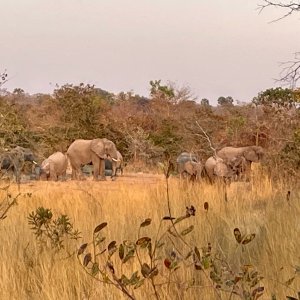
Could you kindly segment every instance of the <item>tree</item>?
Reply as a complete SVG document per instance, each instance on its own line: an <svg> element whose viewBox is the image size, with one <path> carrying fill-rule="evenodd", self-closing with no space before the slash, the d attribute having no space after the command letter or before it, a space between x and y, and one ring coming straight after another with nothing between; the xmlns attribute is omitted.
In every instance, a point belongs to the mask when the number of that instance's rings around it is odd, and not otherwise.
<svg viewBox="0 0 300 300"><path fill-rule="evenodd" d="M289 108L294 107L297 100L292 90L287 88L284 89L280 87L276 87L278 88L271 88L259 93L258 96L253 98L252 102L258 105L272 106Z"/></svg>
<svg viewBox="0 0 300 300"><path fill-rule="evenodd" d="M276 81L279 81L290 86L291 88L295 88L297 83L300 79L300 52L296 52L293 59L289 61L283 62L282 65L283 69L280 73L280 78ZM285 12L282 16L272 21L275 22L291 15L294 13L300 12L300 4L299 0L285 0L281 1L275 0L263 0L261 4L259 4L260 12L267 8L273 7L276 8L280 8Z"/></svg>
<svg viewBox="0 0 300 300"><path fill-rule="evenodd" d="M285 0L281 1L275 0L269 1L271 0L263 0L263 1L260 5L259 3L260 11L261 11L269 7L282 8L285 12L282 16L275 20L273 21L276 21L284 18L296 12L300 12L300 3L296 1Z"/></svg>
<svg viewBox="0 0 300 300"><path fill-rule="evenodd" d="M201 103L200 101L201 106L205 107L209 107L210 105L209 100L205 98L201 99Z"/></svg>
<svg viewBox="0 0 300 300"><path fill-rule="evenodd" d="M99 118L101 110L104 108L105 104L97 89L95 89L93 85L84 85L82 82L79 86L75 86L71 84L67 84L54 91L54 99L62 110L62 118L67 127L67 131L70 131L77 135L71 138L78 138L80 137L91 138L95 136L99 127Z"/></svg>
<svg viewBox="0 0 300 300"><path fill-rule="evenodd" d="M233 98L230 96L226 97L223 96L219 97L217 101L218 103L218 105L223 106L233 106L233 102L234 102Z"/></svg>

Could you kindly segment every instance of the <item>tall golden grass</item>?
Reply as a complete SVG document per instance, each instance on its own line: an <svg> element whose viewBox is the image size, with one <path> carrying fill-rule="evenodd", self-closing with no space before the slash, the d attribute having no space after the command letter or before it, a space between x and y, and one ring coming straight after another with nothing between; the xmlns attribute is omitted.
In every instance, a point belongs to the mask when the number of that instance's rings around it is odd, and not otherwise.
<svg viewBox="0 0 300 300"><path fill-rule="evenodd" d="M0 299L126 299L124 295L111 285L99 283L85 272L75 256L68 257L68 253L76 250L83 242L90 241L93 230L99 223L106 221L109 225L105 230L108 241L136 240L140 223L146 218L152 218L152 225L143 229L144 234L155 237L160 219L168 214L165 178L159 175L153 176L123 176L114 182L94 182L89 180L81 182L37 182L21 185L20 195L18 205L11 208L6 219L0 221ZM284 283L294 275L293 265L300 265L300 213L299 190L292 190L289 204L286 200L287 188L278 183L274 185L267 176L255 180L251 183L234 183L227 190L227 202L222 186L203 184L188 184L171 177L169 181L171 213L175 216L184 215L186 206L193 205L196 209L196 216L183 221L183 226L195 225L195 230L185 237L188 242L200 248L210 242L214 251L221 253L233 270L238 271L241 264L253 264L263 277L265 292L261 299L270 299L273 293L277 295L277 299L284 299L286 295L295 296L300 284L299 276L287 287ZM75 227L81 231L82 239L68 245L66 250L56 254L50 251L41 251L28 224L28 214L41 206L51 209L54 214L67 214L71 219ZM161 287L160 292L164 299L220 299L213 288L204 279L202 288L191 288L186 291L179 286ZM256 238L242 249L236 241L232 230L237 227L244 233L256 233ZM148 284L133 292L137 299L154 299L153 291ZM197 275L192 267L180 271L181 277L190 280ZM12 185L9 192L15 196L18 192L17 187ZM208 213L203 208L204 201L209 203ZM229 294L223 292L221 299L229 299ZM138 270L139 265L131 265L132 270ZM0 191L0 200L4 197L5 191ZM233 295L230 299L239 299ZM32 193L31 198L25 193Z"/></svg>

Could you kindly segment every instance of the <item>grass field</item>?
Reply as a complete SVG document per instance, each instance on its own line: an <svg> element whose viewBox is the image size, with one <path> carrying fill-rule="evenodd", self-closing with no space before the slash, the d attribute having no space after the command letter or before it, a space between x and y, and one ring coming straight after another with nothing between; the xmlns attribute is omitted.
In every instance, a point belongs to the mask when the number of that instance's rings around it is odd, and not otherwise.
<svg viewBox="0 0 300 300"><path fill-rule="evenodd" d="M114 240L119 243L125 240L137 240L139 224L146 218L152 218L151 225L142 229L142 234L155 238L161 218L168 215L168 203L166 193L166 181L162 175L126 174L114 182L94 182L89 180L81 182L35 182L21 185L18 204L9 210L6 218L0 222L0 275L0 299L125 299L122 293L111 285L98 282L85 272L75 255L67 257L84 243L91 240L93 229L100 223L105 221L109 224L103 231L108 242ZM243 264L252 264L263 278L261 283L266 289L260 299L270 299L273 292L279 300L288 295L295 297L300 289L300 275L296 274L294 266L300 265L300 190L273 183L266 177L249 183L235 183L227 188L227 202L223 187L204 184L188 184L175 178L169 180L171 214L177 217L185 213L187 205L196 207L196 215L183 221L179 227L183 229L193 224L195 229L184 237L187 243L200 249L210 241L213 253L219 253L234 272L238 272ZM65 249L55 254L51 249L41 250L29 225L27 218L30 212L41 206L51 209L54 215L67 214L76 228L80 230L82 238L77 241L69 241ZM161 299L242 299L228 293L216 292L211 283L199 270L195 270L193 265L179 268L172 276L171 284L157 286ZM236 243L233 231L237 226L243 234L255 233L256 237L248 244L242 247ZM149 283L132 292L137 299L155 299L153 291ZM136 259L131 259L124 271L128 272L140 269ZM170 239L166 239L163 255L175 248ZM11 185L9 191L13 196L18 194L17 186ZM291 190L290 201L286 200L287 189ZM162 274L168 274L163 265L159 269ZM0 199L4 199L6 193L3 189L0 193ZM209 205L208 212L202 207L206 201ZM187 290L187 282L197 282ZM295 280L287 281L295 276Z"/></svg>

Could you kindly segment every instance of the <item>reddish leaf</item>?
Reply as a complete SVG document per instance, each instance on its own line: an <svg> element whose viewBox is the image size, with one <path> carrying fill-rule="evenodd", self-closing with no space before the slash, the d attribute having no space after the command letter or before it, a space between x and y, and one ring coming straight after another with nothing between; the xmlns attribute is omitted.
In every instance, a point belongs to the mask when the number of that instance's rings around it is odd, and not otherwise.
<svg viewBox="0 0 300 300"><path fill-rule="evenodd" d="M242 236L240 230L237 228L235 228L234 231L234 235L237 242L240 243L242 242Z"/></svg>
<svg viewBox="0 0 300 300"><path fill-rule="evenodd" d="M94 232L94 234L98 232L107 226L107 223L105 222L103 223L102 223L95 227Z"/></svg>
<svg viewBox="0 0 300 300"><path fill-rule="evenodd" d="M88 245L87 243L83 244L82 244L79 249L77 255L80 255L84 252Z"/></svg>

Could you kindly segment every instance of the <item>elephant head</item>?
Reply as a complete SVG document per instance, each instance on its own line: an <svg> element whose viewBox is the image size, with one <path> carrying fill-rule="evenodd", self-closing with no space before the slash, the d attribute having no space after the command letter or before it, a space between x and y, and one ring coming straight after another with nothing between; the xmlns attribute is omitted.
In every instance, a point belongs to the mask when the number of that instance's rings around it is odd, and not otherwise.
<svg viewBox="0 0 300 300"><path fill-rule="evenodd" d="M1 157L1 169L9 170L13 171L16 178L16 182L20 184L21 174L21 170L23 169L25 160L26 161L28 161L34 164L37 164L33 153L29 148L25 148L18 146L9 151L4 153Z"/></svg>
<svg viewBox="0 0 300 300"><path fill-rule="evenodd" d="M262 159L264 155L264 151L262 147L258 146L249 146L247 147L243 147L245 148L244 155L245 159L248 161L254 162L258 162Z"/></svg>
<svg viewBox="0 0 300 300"><path fill-rule="evenodd" d="M194 177L198 178L201 176L202 168L202 163L198 162L197 158L195 154L186 152L182 152L177 158L176 163L177 161L177 170L181 177L182 176L186 176L187 175L191 177L189 178L194 178Z"/></svg>
<svg viewBox="0 0 300 300"><path fill-rule="evenodd" d="M101 138L103 139L95 139L91 141L91 151L93 151L99 158L104 159L110 158L113 160L118 160L117 151L115 144L111 141L105 138Z"/></svg>

